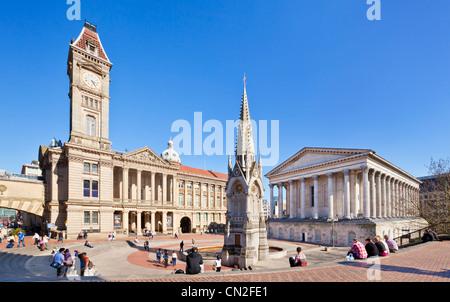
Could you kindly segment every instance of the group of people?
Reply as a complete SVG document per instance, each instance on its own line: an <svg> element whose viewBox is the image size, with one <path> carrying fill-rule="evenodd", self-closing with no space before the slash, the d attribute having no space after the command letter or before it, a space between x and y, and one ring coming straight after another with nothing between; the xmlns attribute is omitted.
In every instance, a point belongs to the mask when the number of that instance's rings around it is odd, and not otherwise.
<svg viewBox="0 0 450 302"><path fill-rule="evenodd" d="M37 233L35 233L33 237L35 246L36 244L40 251L44 251L44 250L48 249L48 243L50 238L47 235L41 236Z"/></svg>
<svg viewBox="0 0 450 302"><path fill-rule="evenodd" d="M434 241L440 241L440 239L437 234L436 232L431 229L426 229L425 232L424 236L421 237L422 242Z"/></svg>
<svg viewBox="0 0 450 302"><path fill-rule="evenodd" d="M58 278L65 277L72 275L77 276L92 276L96 273L94 264L89 258L85 252L79 253L76 249L74 252L74 259L69 250L62 247L56 247L52 253L54 253L52 266L56 268L57 271L56 274Z"/></svg>
<svg viewBox="0 0 450 302"><path fill-rule="evenodd" d="M156 259L158 263L161 263L161 259L165 268L168 267L169 263L169 251L166 249L165 248L163 252L161 248L159 248L156 252ZM175 266L176 268L177 256L177 252L174 250L173 249L171 256L171 262L174 268Z"/></svg>
<svg viewBox="0 0 450 302"><path fill-rule="evenodd" d="M365 259L371 257L387 256L390 253L394 253L398 251L398 247L397 243L386 235L384 235L384 240L378 235L373 238L373 239L369 237L365 239L366 243L365 246L355 238L353 240L353 244L347 254L348 259Z"/></svg>

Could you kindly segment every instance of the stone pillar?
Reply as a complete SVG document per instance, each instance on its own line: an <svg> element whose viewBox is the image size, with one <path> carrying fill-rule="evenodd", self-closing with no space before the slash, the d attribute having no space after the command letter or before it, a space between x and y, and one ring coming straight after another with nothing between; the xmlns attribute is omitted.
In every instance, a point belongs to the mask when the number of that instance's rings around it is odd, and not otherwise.
<svg viewBox="0 0 450 302"><path fill-rule="evenodd" d="M382 216L382 196L381 192L382 192L381 176L381 172L380 171L377 175L376 180L376 202L376 216L377 218L381 218Z"/></svg>
<svg viewBox="0 0 450 302"><path fill-rule="evenodd" d="M123 185L122 191L123 195L122 198L123 202L128 202L129 197L128 180L129 173L129 169L124 167L123 170L123 181L122 185Z"/></svg>
<svg viewBox="0 0 450 302"><path fill-rule="evenodd" d="M392 197L391 199L392 194L391 183L392 179L390 176L386 176L386 215L388 218L392 217L391 207L392 201Z"/></svg>
<svg viewBox="0 0 450 302"><path fill-rule="evenodd" d="M138 211L136 213L136 234L138 235L142 235L142 226L141 228L142 224L141 217L142 212Z"/></svg>
<svg viewBox="0 0 450 302"><path fill-rule="evenodd" d="M156 199L156 195L157 197L156 193L157 191L155 185L155 172L151 172L151 196L150 198L153 203ZM153 231L155 230L153 229L152 229Z"/></svg>
<svg viewBox="0 0 450 302"><path fill-rule="evenodd" d="M372 218L376 218L376 196L375 177L375 170L369 174L370 178L370 192L371 190L370 199L370 217Z"/></svg>
<svg viewBox="0 0 450 302"><path fill-rule="evenodd" d="M162 232L163 234L167 233L167 211L162 211Z"/></svg>
<svg viewBox="0 0 450 302"><path fill-rule="evenodd" d="M393 186L393 204L392 202L393 217L398 217L398 180L394 179Z"/></svg>
<svg viewBox="0 0 450 302"><path fill-rule="evenodd" d="M306 195L305 188L305 178L301 177L303 178L300 178L301 185L300 200L301 214L301 218L304 219L305 217L305 199Z"/></svg>
<svg viewBox="0 0 450 302"><path fill-rule="evenodd" d="M344 217L348 219L352 218L351 217L350 212L350 170L348 169L346 169L342 171L344 175Z"/></svg>
<svg viewBox="0 0 450 302"><path fill-rule="evenodd" d="M154 233L156 230L155 225L156 227L155 220L155 211L151 211L151 231Z"/></svg>
<svg viewBox="0 0 450 302"><path fill-rule="evenodd" d="M368 167L366 166L361 166L361 169L363 173L363 217L365 218L369 218L370 216L369 192L368 175Z"/></svg>
<svg viewBox="0 0 450 302"><path fill-rule="evenodd" d="M167 202L167 174L162 174L162 188L163 192L162 197L163 204Z"/></svg>
<svg viewBox="0 0 450 302"><path fill-rule="evenodd" d="M270 206L271 210L270 217L273 218L274 214L274 203L273 196L274 198L273 191L273 184L269 184L270 192Z"/></svg>
<svg viewBox="0 0 450 302"><path fill-rule="evenodd" d="M279 185L278 183L278 218L283 218L283 186L281 182Z"/></svg>
<svg viewBox="0 0 450 302"><path fill-rule="evenodd" d="M294 187L293 180L290 180L289 183L290 192L289 197L290 201L289 208L289 218L293 219L294 217Z"/></svg>
<svg viewBox="0 0 450 302"><path fill-rule="evenodd" d="M333 180L333 173L328 173L326 174L328 177L328 218L334 219L334 199Z"/></svg>
<svg viewBox="0 0 450 302"><path fill-rule="evenodd" d="M388 217L387 216L387 190L386 185L387 179L386 181L387 175L384 174L384 176L382 179L382 212L381 216L384 218Z"/></svg>
<svg viewBox="0 0 450 302"><path fill-rule="evenodd" d="M172 201L172 205L177 206L178 206L178 201L179 197L178 190L178 183L175 175L173 175L172 186L173 196Z"/></svg>
<svg viewBox="0 0 450 302"><path fill-rule="evenodd" d="M122 226L123 230L127 230L127 236L130 232L129 227L129 212L128 210L124 210L122 213L123 219L123 224Z"/></svg>
<svg viewBox="0 0 450 302"><path fill-rule="evenodd" d="M319 188L318 182L319 176L317 175L315 175L312 177L314 181L314 200L313 217L314 219L318 219L319 217L319 200L318 196Z"/></svg>
<svg viewBox="0 0 450 302"><path fill-rule="evenodd" d="M138 203L140 203L142 199L142 193L141 195L142 185L142 178L141 180L142 174L142 170L137 169L137 194L136 198Z"/></svg>
<svg viewBox="0 0 450 302"><path fill-rule="evenodd" d="M356 187L357 185L357 172L353 170L351 171L350 172L350 206L351 208L350 213L350 217L353 212L353 217L356 218L358 214L359 210L359 205L358 192Z"/></svg>

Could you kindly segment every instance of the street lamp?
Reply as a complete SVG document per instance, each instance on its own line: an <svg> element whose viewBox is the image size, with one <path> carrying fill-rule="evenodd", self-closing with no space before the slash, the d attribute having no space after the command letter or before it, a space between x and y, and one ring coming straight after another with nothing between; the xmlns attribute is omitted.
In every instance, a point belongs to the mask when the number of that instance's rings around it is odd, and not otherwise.
<svg viewBox="0 0 450 302"><path fill-rule="evenodd" d="M334 247L334 223L338 221L339 220L336 215L336 218L329 218L328 217L327 222L331 222L332 224L332 247Z"/></svg>

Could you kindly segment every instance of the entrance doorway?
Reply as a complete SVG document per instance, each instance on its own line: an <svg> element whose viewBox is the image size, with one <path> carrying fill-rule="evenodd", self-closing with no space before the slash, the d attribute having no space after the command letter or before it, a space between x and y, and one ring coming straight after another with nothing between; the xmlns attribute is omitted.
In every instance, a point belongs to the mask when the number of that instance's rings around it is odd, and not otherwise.
<svg viewBox="0 0 450 302"><path fill-rule="evenodd" d="M191 221L189 217L183 217L180 222L180 225L182 233L190 233L191 231Z"/></svg>

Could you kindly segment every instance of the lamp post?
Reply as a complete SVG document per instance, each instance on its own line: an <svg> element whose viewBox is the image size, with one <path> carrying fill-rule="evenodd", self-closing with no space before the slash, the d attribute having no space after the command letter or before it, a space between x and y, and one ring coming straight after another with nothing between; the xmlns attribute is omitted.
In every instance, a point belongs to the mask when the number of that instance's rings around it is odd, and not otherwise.
<svg viewBox="0 0 450 302"><path fill-rule="evenodd" d="M339 220L336 215L336 218L329 218L328 217L327 222L331 222L332 224L332 235L331 233L332 239L332 247L334 247L334 223L338 221Z"/></svg>

